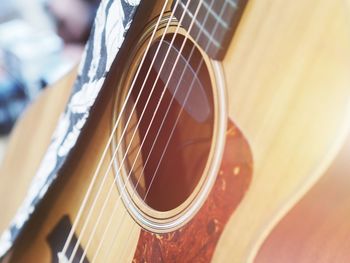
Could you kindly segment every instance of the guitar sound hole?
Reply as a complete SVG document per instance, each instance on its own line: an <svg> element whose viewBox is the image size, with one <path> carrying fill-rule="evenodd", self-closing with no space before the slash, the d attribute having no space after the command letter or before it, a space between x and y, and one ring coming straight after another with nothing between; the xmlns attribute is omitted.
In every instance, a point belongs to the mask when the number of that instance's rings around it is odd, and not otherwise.
<svg viewBox="0 0 350 263"><path fill-rule="evenodd" d="M184 49L180 52L184 37L180 35L176 36L175 43L171 45L172 34L168 34L162 43L152 68L151 63L155 55L160 40L154 42L147 54L146 60L141 67L140 73L135 82L124 118L124 126L127 130L124 142L124 152L130 143L130 145L124 165L130 180L140 198L150 207L159 211L168 211L181 205L193 192L205 172L212 143L214 118L214 104L212 88L208 70L200 52L191 41L187 40ZM131 116L130 124L126 125L128 117ZM146 76L151 66L150 75ZM134 112L131 110L136 104ZM136 129L134 139L132 137Z"/></svg>

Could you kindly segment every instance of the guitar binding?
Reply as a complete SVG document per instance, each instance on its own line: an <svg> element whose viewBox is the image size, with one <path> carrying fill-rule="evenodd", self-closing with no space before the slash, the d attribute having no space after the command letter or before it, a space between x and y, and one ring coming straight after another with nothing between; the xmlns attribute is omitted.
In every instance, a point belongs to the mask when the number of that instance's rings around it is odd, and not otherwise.
<svg viewBox="0 0 350 263"><path fill-rule="evenodd" d="M166 35L158 52L159 59L155 60L152 70L155 76L160 72L160 76L157 82L163 82L163 85L155 84L154 93L147 105L148 95L152 92L152 83L148 83L141 89L145 73L137 78L135 87L142 91L138 103L134 105L138 92L131 92L133 100L128 103L120 125L117 129L111 152L117 151L117 156L114 163L114 175L119 193L127 210L139 225L148 230L161 233L172 231L181 227L192 218L200 208L208 195L215 181L221 161L225 140L225 135L227 120L224 79L222 75L220 63L210 59L181 26L172 46L171 41L176 31L177 24L176 20L172 20ZM116 89L114 115L112 122L112 127L117 119L141 60L155 23L151 23L146 29L133 50L124 73ZM170 151L174 155L163 156L159 153L167 144L164 138L170 138L171 130L176 121L176 117L169 118L170 114L177 117L180 112L185 117L179 121L172 136L176 134L179 139L168 144ZM149 52L148 57L154 55L169 18L165 17L159 27ZM171 108L163 124L164 128L159 129L169 104ZM165 94L162 98L161 92L168 79L170 80L167 86ZM164 74L160 69L164 58L174 63L165 63L163 67ZM147 163L138 174L133 168L143 166L143 162ZM156 165L161 156L165 161L166 165ZM187 35L189 38L181 51L181 45ZM169 174L164 180L158 179L160 174ZM150 177L156 172L158 183ZM187 131L180 132L180 126L187 127ZM158 146L152 140L162 140ZM154 115L153 123L147 133L148 126L152 121ZM153 152L159 152L158 156L152 157ZM138 127L138 119L141 115L142 118ZM178 156L182 152L182 161ZM177 84L180 78L183 83ZM170 49L167 57L165 52ZM170 71L175 64L175 70ZM173 158L178 159L170 163ZM157 80L151 78L150 82ZM142 114L144 107L146 113ZM122 135L125 128L127 132ZM193 86L191 91L188 86ZM135 127L139 128L135 133ZM200 74L195 75L197 70ZM184 74L182 68L186 69ZM175 94L180 91L180 95Z"/></svg>

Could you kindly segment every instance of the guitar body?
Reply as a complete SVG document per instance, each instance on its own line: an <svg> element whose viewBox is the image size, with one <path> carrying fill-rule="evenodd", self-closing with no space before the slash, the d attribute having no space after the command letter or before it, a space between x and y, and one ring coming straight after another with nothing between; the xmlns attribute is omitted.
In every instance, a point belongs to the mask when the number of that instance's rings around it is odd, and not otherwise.
<svg viewBox="0 0 350 263"><path fill-rule="evenodd" d="M348 189L350 185L349 174L349 166L350 136L348 134L344 143L336 157L323 176L311 189L282 219L265 240L257 256L257 262L348 262L349 258L349 228L348 223L344 219L349 217L350 206Z"/></svg>
<svg viewBox="0 0 350 263"><path fill-rule="evenodd" d="M287 237L281 235L275 240L272 231L279 221L293 206L326 172L341 148L347 134L350 115L350 35L348 10L345 1L264 1L249 1L237 30L222 61L214 63L198 48L207 66L208 74L213 87L214 109L220 109L220 92L226 96L221 102L227 112L216 118L225 118L225 125L213 121L215 132L225 135L212 140L212 144L222 145L219 158L208 156L216 176L204 200L189 219L181 223L178 227L153 231L135 216L126 203L120 200L121 189L117 187L115 180L117 172L111 172L105 179L98 177L87 206L96 208L83 210L81 219L92 218L84 228L84 219L75 230L73 239L80 239L76 254L88 262L251 262L256 259L267 263L281 242L273 242ZM120 64L113 66L109 77L80 139L62 170L59 178L36 211L7 259L11 262L58 262L57 254L61 251L87 191L111 133L116 114L120 109L118 99L124 96L123 85L128 82L137 65L133 65L145 48L138 40L146 37L147 25L151 25L160 14L163 1L142 1L119 55ZM75 73L73 72L57 85L46 90L41 98L35 102L18 124L11 139L8 153L0 172L0 206L3 212L0 220L0 231L4 230L21 202L47 148L57 120L68 99ZM149 199L150 205L159 208L157 213L150 212L149 217L173 218L172 209L163 209L168 203L156 199ZM113 148L108 151L101 170L106 172L113 157ZM185 118L180 135L187 136L193 131ZM270 236L262 251L258 254L262 244ZM67 251L74 250L74 241ZM328 191L324 183L321 191ZM130 53L135 59L130 62ZM94 205L94 196L99 197ZM339 179L327 177L330 181ZM296 213L297 218L303 213ZM185 162L185 166L193 165Z"/></svg>

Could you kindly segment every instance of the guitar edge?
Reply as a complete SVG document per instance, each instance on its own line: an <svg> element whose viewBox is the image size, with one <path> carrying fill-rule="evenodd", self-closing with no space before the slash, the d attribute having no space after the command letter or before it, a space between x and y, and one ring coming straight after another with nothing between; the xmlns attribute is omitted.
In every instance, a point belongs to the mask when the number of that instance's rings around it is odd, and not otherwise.
<svg viewBox="0 0 350 263"><path fill-rule="evenodd" d="M350 168L349 164L350 150L350 134L347 135L346 141L338 155L319 182L316 183L312 188L286 215L270 234L259 251L255 261L260 263L265 262L299 262L303 263L310 262L348 262L350 255L350 242L349 237L350 231L350 227L348 219L350 215L350 197L349 193L350 181L349 174Z"/></svg>
<svg viewBox="0 0 350 263"><path fill-rule="evenodd" d="M11 135L10 140L5 157L0 167L0 206L2 211L0 219L0 232L4 231L14 216L18 208L24 199L31 181L50 142L52 134L55 128L61 112L63 111L71 91L71 88L76 77L76 69L73 70L51 87L47 88L39 97L36 101L32 103L17 123Z"/></svg>
<svg viewBox="0 0 350 263"><path fill-rule="evenodd" d="M228 87L229 97L229 113L247 137L253 152L254 166L253 178L248 192L227 226L221 239L214 257L214 262L222 262L230 258L232 262L252 262L263 241L279 220L324 173L336 155L345 139L350 117L349 105L350 97L350 47L349 8L344 1L305 1L300 0L286 2L250 1L237 33L224 62L226 76L230 76L226 83L235 83Z"/></svg>
<svg viewBox="0 0 350 263"><path fill-rule="evenodd" d="M350 30L346 6L343 1L318 0L316 4L301 0L293 1L274 1L263 0L249 2L238 31L222 64L226 78L229 107L229 115L247 138L253 154L254 172L248 191L238 207L228 220L214 252L213 262L252 262L262 243L276 224L307 190L319 179L336 155L346 135L350 111L349 107L350 95ZM25 231L25 238L18 243L17 251L25 252L30 259L35 260L38 252L47 259L51 258L50 251L41 247L47 236L57 223L57 215L69 214L73 219L76 214L75 204L80 204L93 166L97 164L96 153L102 152L101 145L106 143L108 124L103 127L97 123L92 140L82 147L88 153L84 156L78 155L76 160L82 158L85 163L75 166L73 157L65 172L74 175L56 185L54 190L30 224L36 226L42 224L40 233L32 227ZM128 237L130 226L137 225L130 219L121 234L119 242ZM101 116L105 123L109 123L112 106L110 102ZM131 247L135 250L140 231L140 227L136 226ZM16 136L27 140L28 136L22 134L14 136L10 147L17 147ZM29 119L21 121L25 127L34 115L34 111ZM2 198L0 207L4 207L6 198ZM39 220L41 215L45 215L45 223ZM0 231L6 226L1 220ZM113 209L112 204L108 204L108 211ZM23 189L29 182L30 177L24 184ZM15 200L18 204L22 194ZM39 112L41 108L37 106L35 111ZM78 184L81 191L75 191ZM13 212L6 217L7 222ZM82 244L88 243L85 237ZM65 205L68 197L70 204ZM48 135L44 144L48 144ZM51 100L58 98L52 95ZM24 152L29 156L30 152ZM117 249L113 252L117 255Z"/></svg>

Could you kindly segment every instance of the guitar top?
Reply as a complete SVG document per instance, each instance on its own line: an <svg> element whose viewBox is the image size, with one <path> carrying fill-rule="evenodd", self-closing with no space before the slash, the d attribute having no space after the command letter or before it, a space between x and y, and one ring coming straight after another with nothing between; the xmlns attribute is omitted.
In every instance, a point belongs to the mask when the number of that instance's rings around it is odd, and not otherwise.
<svg viewBox="0 0 350 263"><path fill-rule="evenodd" d="M103 0L80 67L45 92L31 107L16 127L4 162L0 170L0 207L4 212L0 219L0 256L6 262L300 262L347 262L349 240L339 233L348 233L347 206L347 157L350 110L350 5L344 1L319 0L306 2L301 0L285 2L230 0L157 0L147 1ZM330 243L325 240L334 234ZM328 212L333 215L322 219Z"/></svg>

